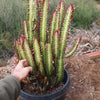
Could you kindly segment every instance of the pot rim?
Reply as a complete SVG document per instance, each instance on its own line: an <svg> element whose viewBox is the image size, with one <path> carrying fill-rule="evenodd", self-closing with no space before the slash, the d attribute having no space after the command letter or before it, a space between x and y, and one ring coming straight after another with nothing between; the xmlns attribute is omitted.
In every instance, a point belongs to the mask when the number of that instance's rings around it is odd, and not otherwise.
<svg viewBox="0 0 100 100"><path fill-rule="evenodd" d="M67 76L67 79L63 87L56 91L49 94L42 95L38 95L30 94L26 92L24 92L21 88L21 92L26 95L28 94L29 96L40 97L45 97L53 95L60 92L61 90L62 92L65 87L66 89L66 87L69 83L70 82L70 78L68 73L66 69L64 67L64 70ZM68 86L68 88L69 88L69 87Z"/></svg>

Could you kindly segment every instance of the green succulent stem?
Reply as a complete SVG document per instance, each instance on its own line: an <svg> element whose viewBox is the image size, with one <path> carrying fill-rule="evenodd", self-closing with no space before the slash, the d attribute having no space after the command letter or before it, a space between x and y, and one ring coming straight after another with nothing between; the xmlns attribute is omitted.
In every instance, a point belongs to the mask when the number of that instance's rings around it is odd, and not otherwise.
<svg viewBox="0 0 100 100"><path fill-rule="evenodd" d="M64 74L64 68L63 59L59 59L58 61L57 74L56 84L58 84L63 80Z"/></svg>
<svg viewBox="0 0 100 100"><path fill-rule="evenodd" d="M30 45L32 45L33 35L33 31L34 17L34 4L35 0L28 0L28 25L29 37L29 41Z"/></svg>
<svg viewBox="0 0 100 100"><path fill-rule="evenodd" d="M66 13L63 25L61 33L61 37L60 50L60 58L63 58L66 46L67 37L70 23L71 19L72 11L72 7L70 5Z"/></svg>
<svg viewBox="0 0 100 100"><path fill-rule="evenodd" d="M51 18L50 24L51 22L50 27L50 34L49 41L52 45L52 40L55 29L55 25L56 17L56 10L54 10L52 15Z"/></svg>
<svg viewBox="0 0 100 100"><path fill-rule="evenodd" d="M15 47L17 55L20 60L21 57L19 47L18 42L19 41L15 40Z"/></svg>
<svg viewBox="0 0 100 100"><path fill-rule="evenodd" d="M33 14L34 12L33 17L33 21L36 20L37 22L38 18L38 13L37 8L38 10L37 5L37 0L34 0L34 6L33 4L34 8L34 10Z"/></svg>
<svg viewBox="0 0 100 100"><path fill-rule="evenodd" d="M53 40L53 49L54 51L53 50L54 58L56 58L57 59L59 55L59 31L57 31L54 33Z"/></svg>
<svg viewBox="0 0 100 100"><path fill-rule="evenodd" d="M20 43L18 48L19 50L19 54L21 57L21 59L26 59L24 51L21 45Z"/></svg>
<svg viewBox="0 0 100 100"><path fill-rule="evenodd" d="M46 49L46 71L48 76L50 76L52 74L53 70L52 58L52 54L51 45L52 44L48 43Z"/></svg>
<svg viewBox="0 0 100 100"><path fill-rule="evenodd" d="M32 54L31 50L29 46L29 44L26 38L24 38L24 44L23 44L25 55L29 65L32 66L33 70L33 74L37 73L36 72L36 68L34 60Z"/></svg>
<svg viewBox="0 0 100 100"><path fill-rule="evenodd" d="M80 42L81 38L80 36L75 42L74 46L72 48L69 52L64 55L64 57L68 57L67 58L73 55L73 54L76 50Z"/></svg>
<svg viewBox="0 0 100 100"><path fill-rule="evenodd" d="M24 35L22 33L20 37L19 36L19 41L22 47L23 47L23 41L24 43L23 39Z"/></svg>
<svg viewBox="0 0 100 100"><path fill-rule="evenodd" d="M37 65L40 72L43 77L45 73L44 70L43 65L41 61L42 61L40 50L40 49L37 38L35 37L34 36L33 42L33 46L35 58L36 64Z"/></svg>
<svg viewBox="0 0 100 100"><path fill-rule="evenodd" d="M24 33L26 38L28 39L28 33L27 24L27 20L24 20Z"/></svg>
<svg viewBox="0 0 100 100"><path fill-rule="evenodd" d="M60 14L59 9L60 8L56 9L57 13L55 26L55 31L59 29L59 24Z"/></svg>
<svg viewBox="0 0 100 100"><path fill-rule="evenodd" d="M40 42L41 50L43 58L43 64L46 71L46 52L45 43L44 42Z"/></svg>
<svg viewBox="0 0 100 100"><path fill-rule="evenodd" d="M59 2L59 9L60 7L59 12L60 16L59 27L61 27L63 18L64 12L64 4L61 0L61 2Z"/></svg>
<svg viewBox="0 0 100 100"><path fill-rule="evenodd" d="M44 0L43 6L42 9L41 16L40 29L40 41L46 42L46 35L47 25L47 21L48 7L48 0Z"/></svg>

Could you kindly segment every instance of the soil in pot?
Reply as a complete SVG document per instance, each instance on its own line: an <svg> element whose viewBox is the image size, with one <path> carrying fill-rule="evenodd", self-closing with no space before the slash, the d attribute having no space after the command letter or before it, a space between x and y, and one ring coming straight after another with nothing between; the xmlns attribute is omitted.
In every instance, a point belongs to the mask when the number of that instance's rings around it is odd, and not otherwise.
<svg viewBox="0 0 100 100"><path fill-rule="evenodd" d="M49 89L45 90L41 90L45 88L39 89L39 90L37 94L34 93L34 92L38 90L36 90L33 92L33 91L32 89L33 96L32 94L27 92L27 91L24 90L24 92L22 89L20 92L20 96L22 100L65 100L65 96L67 91L68 91L70 84L69 74L68 73L66 69L64 69L64 79L60 85L52 87L50 85ZM23 86L23 90L24 88L24 86L26 90L27 90L25 86L24 84ZM53 81L54 83L54 81L53 77L51 81ZM40 87L40 83L39 85L38 89ZM30 87L29 84L28 87ZM34 81L33 83L35 83Z"/></svg>
<svg viewBox="0 0 100 100"><path fill-rule="evenodd" d="M28 83L24 83L20 84L23 86L21 86L23 91L30 94L38 95L42 95L49 94L58 90L63 87L65 83L63 79L63 83L62 81L59 85L55 86L51 86L49 87L45 85L43 87L37 79L34 78L36 77L31 76L31 82L27 84ZM54 78L53 77L51 81L54 82L56 80L55 77Z"/></svg>

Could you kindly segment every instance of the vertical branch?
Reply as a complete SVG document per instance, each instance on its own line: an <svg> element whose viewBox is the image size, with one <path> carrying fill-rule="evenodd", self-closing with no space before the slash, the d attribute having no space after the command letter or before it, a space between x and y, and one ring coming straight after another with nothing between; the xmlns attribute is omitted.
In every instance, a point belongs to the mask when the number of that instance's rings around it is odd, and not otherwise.
<svg viewBox="0 0 100 100"><path fill-rule="evenodd" d="M20 52L21 59L26 59L24 51L20 43L18 44L19 48L19 54Z"/></svg>
<svg viewBox="0 0 100 100"><path fill-rule="evenodd" d="M48 7L48 0L44 0L42 9L41 16L40 29L40 41L46 42L46 33L47 25L47 21Z"/></svg>
<svg viewBox="0 0 100 100"><path fill-rule="evenodd" d="M44 42L40 42L41 49L43 58L43 64L46 71L46 54L45 43Z"/></svg>
<svg viewBox="0 0 100 100"><path fill-rule="evenodd" d="M70 23L71 19L71 17L73 9L71 5L70 5L67 11L64 21L61 33L61 37L60 50L60 56L59 54L60 58L63 58L66 46L67 37Z"/></svg>
<svg viewBox="0 0 100 100"><path fill-rule="evenodd" d="M53 50L54 58L58 59L56 58L58 58L59 50L59 32L57 30L54 34L53 39Z"/></svg>
<svg viewBox="0 0 100 100"><path fill-rule="evenodd" d="M58 60L57 75L56 82L56 84L59 84L62 80L64 76L64 68L63 59L62 58Z"/></svg>
<svg viewBox="0 0 100 100"><path fill-rule="evenodd" d="M49 41L52 45L52 38L55 30L54 30L56 18L56 10L54 10L51 17L50 24L50 32Z"/></svg>
<svg viewBox="0 0 100 100"><path fill-rule="evenodd" d="M64 4L61 0L61 2L59 2L59 6L60 10L59 9L60 18L59 21L60 19L59 23L59 27L61 27L63 18L64 12Z"/></svg>
<svg viewBox="0 0 100 100"><path fill-rule="evenodd" d="M52 59L52 55L51 44L49 43L47 44L46 53L46 71L48 76L50 76L51 75L53 70Z"/></svg>
<svg viewBox="0 0 100 100"><path fill-rule="evenodd" d="M56 12L57 10L56 20L55 27L55 31L58 30L59 26L59 22L60 16L59 17L60 12L59 11L59 7L57 7Z"/></svg>
<svg viewBox="0 0 100 100"><path fill-rule="evenodd" d="M35 36L33 40L34 41L33 44L34 53L35 57L36 65L37 65L40 72L43 77L45 73L44 70L42 62L42 60L40 52L40 48L37 40Z"/></svg>
<svg viewBox="0 0 100 100"><path fill-rule="evenodd" d="M37 73L36 72L36 68L35 63L33 59L33 58L30 47L29 46L27 39L24 37L24 41L23 48L24 46L25 55L29 65L33 67L33 74Z"/></svg>
<svg viewBox="0 0 100 100"><path fill-rule="evenodd" d="M24 33L26 38L28 39L28 33L27 24L27 20L24 20Z"/></svg>
<svg viewBox="0 0 100 100"><path fill-rule="evenodd" d="M28 15L27 13L28 17L28 25L29 37L29 41L30 45L32 45L33 35L33 31L32 33L33 29L33 25L34 21L33 23L34 19L34 0L28 0Z"/></svg>
<svg viewBox="0 0 100 100"><path fill-rule="evenodd" d="M19 49L18 42L19 41L15 40L15 49L19 59L21 58L20 52Z"/></svg>

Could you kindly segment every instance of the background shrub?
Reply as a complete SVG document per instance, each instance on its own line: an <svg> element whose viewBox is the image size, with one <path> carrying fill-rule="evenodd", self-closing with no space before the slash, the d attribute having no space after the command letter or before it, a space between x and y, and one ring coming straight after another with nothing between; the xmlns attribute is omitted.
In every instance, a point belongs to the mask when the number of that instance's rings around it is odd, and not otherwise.
<svg viewBox="0 0 100 100"><path fill-rule="evenodd" d="M98 4L99 2L100 4L100 0L96 0Z"/></svg>
<svg viewBox="0 0 100 100"><path fill-rule="evenodd" d="M27 0L0 0L0 58L4 58L5 56L5 60L6 59L10 57L8 56L13 54L13 44L14 42L13 43L14 38L18 38L17 37L21 32L22 25L23 21L26 17L26 12L27 6L26 4ZM86 28L86 29L90 27L90 24L94 21L97 16L97 11L95 7L95 0L61 0L65 2L65 5L72 4L76 5L75 6L75 11L73 20L72 25L79 28ZM49 0L50 2L49 14L48 19L50 19L51 13L53 10L54 9L55 9L57 5L60 0ZM98 1L100 0L96 0ZM3 40L5 41L2 41Z"/></svg>
<svg viewBox="0 0 100 100"><path fill-rule="evenodd" d="M12 38L11 33L7 32L5 33L0 33L0 66L4 66L6 63L9 58L10 60L10 58L14 53L13 46L13 42Z"/></svg>
<svg viewBox="0 0 100 100"><path fill-rule="evenodd" d="M0 33L9 32L12 34L12 38L15 38L17 33L18 34L19 34L21 30L22 23L25 18L26 14L26 2L22 0L0 0Z"/></svg>
<svg viewBox="0 0 100 100"><path fill-rule="evenodd" d="M7 60L8 59L14 54L13 46L14 40L14 38L18 38L16 37L21 33L21 29L24 18L25 20L26 14L26 0L22 1L24 0L0 0L0 66L3 66Z"/></svg>
<svg viewBox="0 0 100 100"><path fill-rule="evenodd" d="M74 4L75 6L75 11L73 20L72 24L73 22L73 26L80 28L85 28L85 29L89 28L92 22L96 19L98 14L97 15L98 12L95 6L96 4L95 0L63 0L67 6L69 4ZM53 8L54 10L56 6L60 0L50 0L50 7L51 5L49 12L52 12Z"/></svg>

